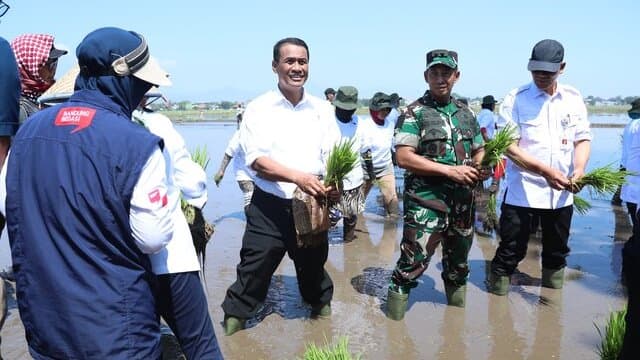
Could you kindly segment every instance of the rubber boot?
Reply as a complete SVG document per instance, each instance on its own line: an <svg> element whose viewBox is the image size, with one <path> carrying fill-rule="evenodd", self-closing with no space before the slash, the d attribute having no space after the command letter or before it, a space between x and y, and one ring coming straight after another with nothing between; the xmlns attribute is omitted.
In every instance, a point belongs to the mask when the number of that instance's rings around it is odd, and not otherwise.
<svg viewBox="0 0 640 360"><path fill-rule="evenodd" d="M564 268L559 269L555 270L542 268L542 286L545 287L555 289L560 289L563 287L564 273Z"/></svg>
<svg viewBox="0 0 640 360"><path fill-rule="evenodd" d="M232 316L225 316L224 321L224 330L225 336L229 336L240 330L243 330L245 326L245 320Z"/></svg>
<svg viewBox="0 0 640 360"><path fill-rule="evenodd" d="M509 289L510 283L510 277L508 276L496 275L491 272L490 271L488 279L488 291L496 295L503 296L507 294Z"/></svg>
<svg viewBox="0 0 640 360"><path fill-rule="evenodd" d="M445 284L445 291L447 300L447 304L451 306L461 307L465 307L466 289L466 285L458 286L451 284Z"/></svg>
<svg viewBox="0 0 640 360"><path fill-rule="evenodd" d="M311 317L314 318L326 318L331 316L332 312L330 305L331 304L325 304L317 307L313 307L311 311Z"/></svg>
<svg viewBox="0 0 640 360"><path fill-rule="evenodd" d="M407 308L409 294L402 294L389 289L387 299L387 312L386 314L388 318L398 321L403 319Z"/></svg>

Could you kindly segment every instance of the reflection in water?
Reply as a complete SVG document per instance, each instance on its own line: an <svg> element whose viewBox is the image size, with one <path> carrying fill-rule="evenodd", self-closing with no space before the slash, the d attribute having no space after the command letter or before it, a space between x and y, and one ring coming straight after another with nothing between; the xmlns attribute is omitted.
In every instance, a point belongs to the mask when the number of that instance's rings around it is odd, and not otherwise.
<svg viewBox="0 0 640 360"><path fill-rule="evenodd" d="M464 337L465 329L465 309L448 306L446 306L444 313L444 317L441 324L441 328L440 332L443 342L438 353L438 359L446 360L449 359L465 359L470 358L466 356L467 348Z"/></svg>
<svg viewBox="0 0 640 360"><path fill-rule="evenodd" d="M535 308L536 312L535 316L537 320L535 330L535 336L532 350L528 359L551 359L560 358L560 354L563 330L560 320L562 317L562 290L557 290L544 288L540 288L540 298L545 300L544 304L542 302Z"/></svg>
<svg viewBox="0 0 640 360"><path fill-rule="evenodd" d="M490 295L489 302L488 312L490 352L489 359L517 359L521 358L526 345L525 340L515 328L514 324L514 320L511 315L509 296L500 296ZM516 316L524 315L519 308Z"/></svg>

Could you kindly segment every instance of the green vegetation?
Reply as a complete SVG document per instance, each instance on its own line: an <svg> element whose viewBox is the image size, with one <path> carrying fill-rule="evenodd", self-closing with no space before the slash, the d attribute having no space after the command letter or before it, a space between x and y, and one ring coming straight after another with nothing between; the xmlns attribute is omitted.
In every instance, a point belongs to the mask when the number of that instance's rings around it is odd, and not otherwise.
<svg viewBox="0 0 640 360"><path fill-rule="evenodd" d="M578 214L583 215L587 214L589 210L590 210L592 206L588 201L581 197L577 195L574 195L573 203L574 209Z"/></svg>
<svg viewBox="0 0 640 360"><path fill-rule="evenodd" d="M604 330L604 334L598 326L594 324L601 338L601 343L597 350L598 354L602 360L617 360L622 347L626 324L625 321L626 309L615 311L611 313Z"/></svg>
<svg viewBox="0 0 640 360"><path fill-rule="evenodd" d="M484 167L493 167L500 163L501 165L501 159L504 155L508 147L516 142L518 134L515 126L508 125L496 132L494 138L486 142L484 148L484 155L481 161L480 165Z"/></svg>
<svg viewBox="0 0 640 360"><path fill-rule="evenodd" d="M353 355L349 352L348 345L348 337L344 336L338 339L338 343L334 345L330 344L329 345L325 339L325 346L319 347L312 343L307 345L305 352L301 360L356 360L362 357L359 355Z"/></svg>
<svg viewBox="0 0 640 360"><path fill-rule="evenodd" d="M626 182L626 177L633 174L631 172L624 170L616 170L612 169L611 165L601 167L597 168L587 173L572 185L582 188L589 185L589 190L594 194L599 196L612 194L616 192L616 190Z"/></svg>
<svg viewBox="0 0 640 360"><path fill-rule="evenodd" d="M204 170L206 170L210 159L205 145L202 149L198 146L193 150L191 154L192 160L200 166ZM189 224L193 224L195 219L195 208L187 203L182 197L181 200L181 208L186 219Z"/></svg>
<svg viewBox="0 0 640 360"><path fill-rule="evenodd" d="M338 143L334 145L327 160L327 174L324 180L325 185L335 185L337 189L341 187L338 186L349 172L355 168L359 155L359 154L353 150L354 139L349 140L342 140Z"/></svg>

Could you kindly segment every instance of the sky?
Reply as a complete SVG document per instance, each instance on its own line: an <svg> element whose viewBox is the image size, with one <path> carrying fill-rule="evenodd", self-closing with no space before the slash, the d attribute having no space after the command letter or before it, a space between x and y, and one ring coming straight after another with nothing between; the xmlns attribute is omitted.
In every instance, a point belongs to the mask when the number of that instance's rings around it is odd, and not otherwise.
<svg viewBox="0 0 640 360"><path fill-rule="evenodd" d="M640 11L640 0L608 1L541 0L533 1L435 1L427 0L363 1L359 0L323 1L243 1L188 0L178 1L119 0L102 1L82 0L49 1L5 0L11 7L0 23L0 36L10 40L23 33L48 33L54 35L57 43L71 51L59 61L58 78L75 63L75 49L87 33L101 27L114 26L135 31L145 36L151 53L171 75L173 86L161 90L171 101L245 101L276 87L277 79L271 68L273 44L283 37L299 37L306 41L310 49L309 79L305 87L312 95L321 96L325 88L349 85L357 87L361 98L369 98L377 91L396 92L409 101L419 97L427 87L423 77L426 51L442 48L458 51L461 76L453 91L465 97L481 97L488 94L501 98L510 90L532 80L526 66L533 46L540 40L548 38L560 41L565 47L566 70L559 80L577 88L585 96L611 97L640 95L640 70L635 66L640 58L638 15Z"/></svg>

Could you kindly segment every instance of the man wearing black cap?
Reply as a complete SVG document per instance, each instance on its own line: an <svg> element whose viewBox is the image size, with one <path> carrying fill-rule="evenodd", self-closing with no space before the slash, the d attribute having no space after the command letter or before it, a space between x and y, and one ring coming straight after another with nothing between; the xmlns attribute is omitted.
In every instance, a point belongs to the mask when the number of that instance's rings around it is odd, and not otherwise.
<svg viewBox="0 0 640 360"><path fill-rule="evenodd" d="M622 249L623 267L623 273L627 287L628 299L625 334L622 353L620 359L635 359L640 352L640 224L637 211L640 200L640 175L627 176L627 181L622 187L620 196L622 200L626 202L633 226L633 233ZM623 131L623 145L621 167L636 174L640 174L640 97L631 102L631 109L627 112L631 120Z"/></svg>
<svg viewBox="0 0 640 360"><path fill-rule="evenodd" d="M557 79L565 68L563 47L558 41L547 39L539 42L534 46L528 65L533 81L512 91L505 96L499 111L499 122L501 126L514 126L518 131L518 142L508 147L507 154L512 161L508 162L506 191L500 219L500 234L501 240L491 264L491 271L488 277L488 291L498 295L507 295L510 283L510 278L520 261L525 257L530 231L529 225L532 217L540 215L542 230L542 286L557 289L562 288L566 259L570 250L567 244L573 210L573 191L579 190L571 184L583 176L590 152L591 133L586 108L581 94L573 87L559 83Z"/></svg>
<svg viewBox="0 0 640 360"><path fill-rule="evenodd" d="M484 153L482 136L475 117L466 105L451 97L452 90L460 75L457 52L447 50L433 50L427 53L424 77L430 89L419 99L410 105L404 114L404 123L395 136L398 165L405 170L404 213L404 224L400 258L392 275L388 291L387 316L395 320L402 319L406 310L410 290L418 285L417 280L427 268L438 244L442 243L442 273L448 305L464 307L469 266L467 260L473 237L475 211L473 197L473 186L485 177L476 167Z"/></svg>

